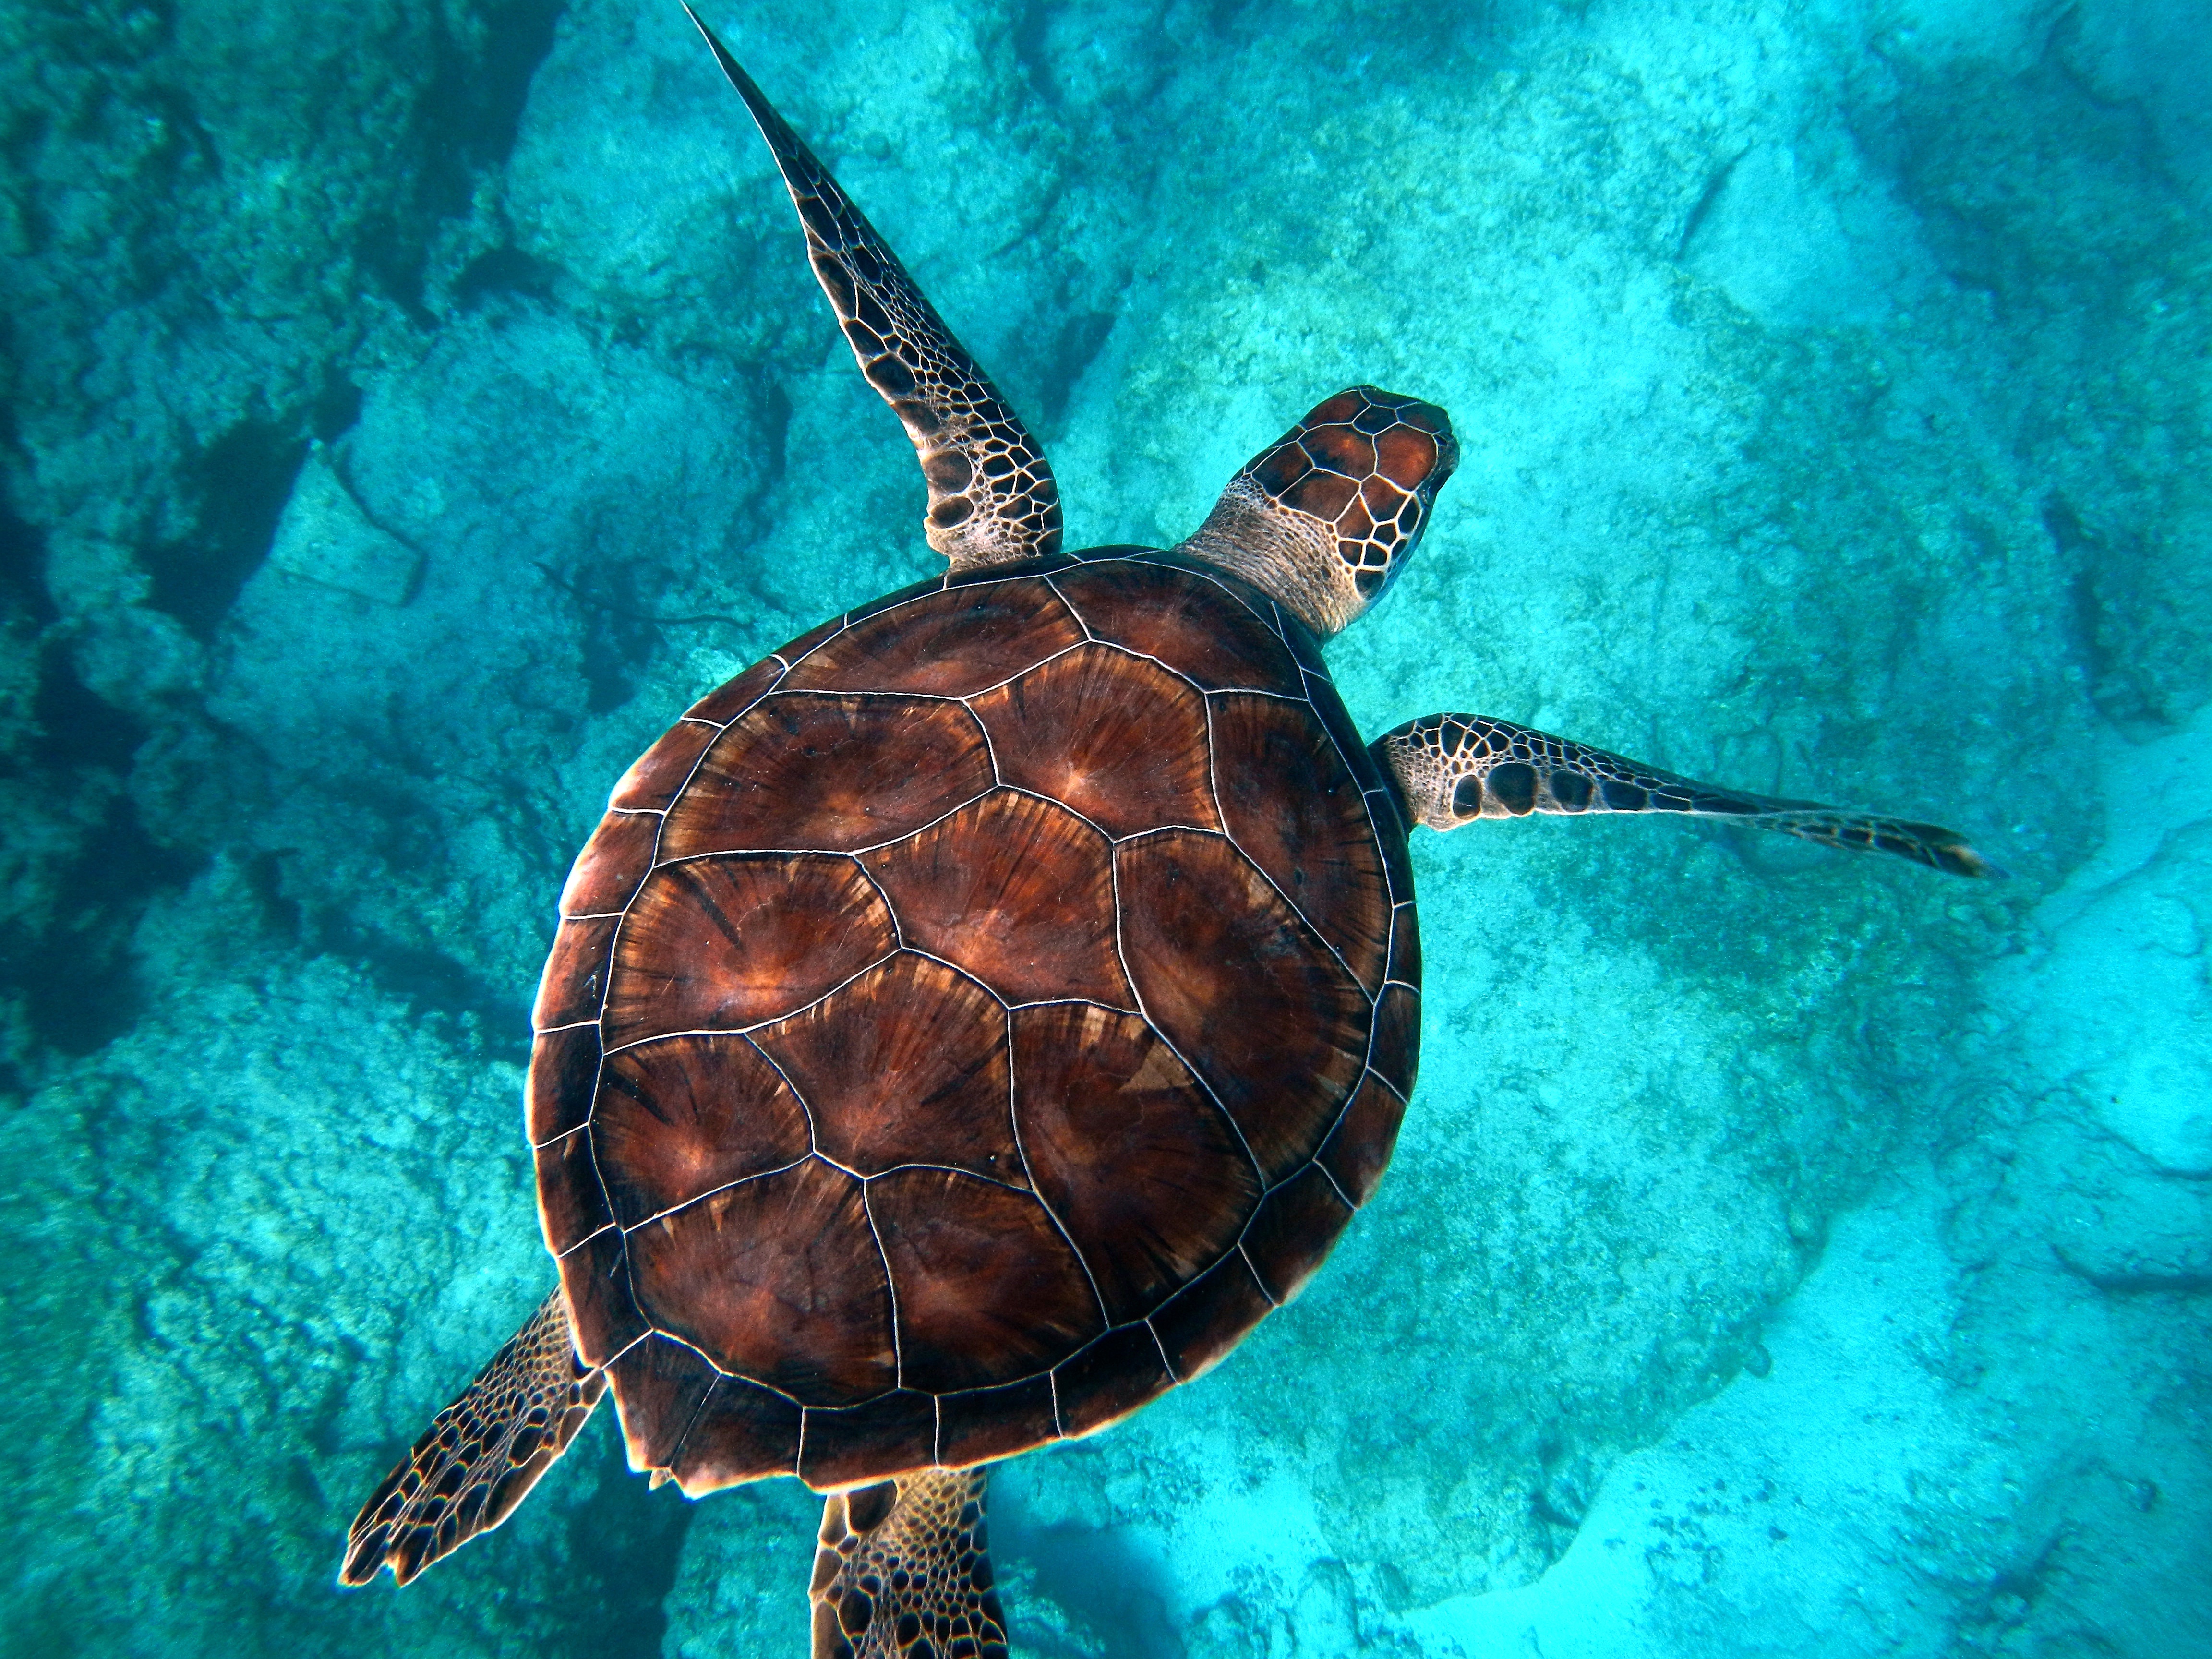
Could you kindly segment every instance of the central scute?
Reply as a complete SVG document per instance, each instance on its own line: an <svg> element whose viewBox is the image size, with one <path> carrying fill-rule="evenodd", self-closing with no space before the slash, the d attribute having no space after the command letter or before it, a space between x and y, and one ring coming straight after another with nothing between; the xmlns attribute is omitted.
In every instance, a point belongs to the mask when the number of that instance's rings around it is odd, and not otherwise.
<svg viewBox="0 0 2212 1659"><path fill-rule="evenodd" d="M926 584L814 630L703 700L630 770L571 876L537 1012L529 1109L546 1242L559 1261L582 1357L612 1376L634 1463L672 1473L690 1493L777 1473L832 1489L932 1465L961 1467L1102 1427L1212 1364L1305 1280L1382 1173L1412 1081L1419 963L1401 825L1302 627L1249 586L1166 555L1115 550Z"/></svg>

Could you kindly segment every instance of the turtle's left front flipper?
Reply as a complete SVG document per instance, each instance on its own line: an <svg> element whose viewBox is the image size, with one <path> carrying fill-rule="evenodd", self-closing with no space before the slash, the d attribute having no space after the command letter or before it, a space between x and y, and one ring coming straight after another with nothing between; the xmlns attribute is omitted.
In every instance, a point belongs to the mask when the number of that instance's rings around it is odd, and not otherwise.
<svg viewBox="0 0 2212 1659"><path fill-rule="evenodd" d="M994 1583L984 1519L986 1470L927 1470L827 1498L811 1589L813 1607L812 1659L1007 1659L1005 1618Z"/></svg>
<svg viewBox="0 0 2212 1659"><path fill-rule="evenodd" d="M1057 553L1061 542L1061 513L1054 479L1039 444L941 319L892 251L705 23L685 7L769 144L802 221L812 267L842 326L864 375L901 418L917 452L930 495L924 526L929 544L960 570Z"/></svg>
<svg viewBox="0 0 2212 1659"><path fill-rule="evenodd" d="M340 1583L364 1585L386 1565L402 1584L469 1539L502 1522L573 1439L607 1389L605 1370L586 1369L576 1357L566 1303L557 1287L463 1394L443 1410L368 1499L350 1527Z"/></svg>
<svg viewBox="0 0 2212 1659"><path fill-rule="evenodd" d="M1698 782L1535 730L1475 715L1444 714L1410 721L1378 738L1370 750L1381 769L1395 781L1409 822L1446 831L1481 818L1503 818L1539 812L1559 814L1666 812L1724 818L1838 848L1892 854L1950 873L1972 877L2002 876L1955 832L1936 825L1836 809L1814 803L1766 798Z"/></svg>

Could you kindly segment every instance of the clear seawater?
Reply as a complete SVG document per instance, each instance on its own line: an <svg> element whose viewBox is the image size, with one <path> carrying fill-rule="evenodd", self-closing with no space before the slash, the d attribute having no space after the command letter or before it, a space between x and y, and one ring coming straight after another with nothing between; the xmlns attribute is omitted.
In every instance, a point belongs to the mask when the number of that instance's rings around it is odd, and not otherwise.
<svg viewBox="0 0 2212 1659"><path fill-rule="evenodd" d="M1078 543L1179 539L1243 459L1337 386L1369 380L1446 405L1465 453L1416 568L1329 654L1364 730L1449 708L1537 725L1698 776L1954 823L2014 873L1988 885L1695 825L1533 819L1418 841L1429 983L1421 1083L1389 1179L1310 1289L1215 1372L1109 1434L1012 1464L996 1480L994 1541L1019 1653L1057 1658L2212 1655L2212 101L2203 0L1610 0L728 3L708 15L878 223L1051 448ZM799 1655L814 1501L787 1482L687 1502L629 1475L607 1413L512 1521L402 1590L334 1587L344 1525L391 1461L544 1293L517 1103L528 1006L562 874L614 776L695 695L823 616L930 571L910 453L834 332L763 149L673 0L201 1L93 8L0 0L0 1210L9 1250L0 1278L0 1650L28 1655Z"/></svg>

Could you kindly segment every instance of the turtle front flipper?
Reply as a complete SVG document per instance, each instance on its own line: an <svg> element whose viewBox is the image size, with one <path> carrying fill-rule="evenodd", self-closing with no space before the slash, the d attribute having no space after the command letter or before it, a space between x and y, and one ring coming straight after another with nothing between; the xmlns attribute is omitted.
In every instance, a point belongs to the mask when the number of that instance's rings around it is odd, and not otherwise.
<svg viewBox="0 0 2212 1659"><path fill-rule="evenodd" d="M1381 770L1394 781L1409 822L1446 831L1481 818L1505 818L1536 812L1559 814L1667 812L1724 818L1837 848L1893 854L1949 873L1972 877L2002 876L1958 834L1942 826L1837 809L1815 803L1767 798L1701 783L1544 732L1478 715L1441 714L1407 722L1375 741L1370 750Z"/></svg>
<svg viewBox="0 0 2212 1659"><path fill-rule="evenodd" d="M976 1468L957 1471L927 1470L827 1498L811 1583L814 1659L1007 1659L1005 1621L988 1557L984 1510L986 1470Z"/></svg>
<svg viewBox="0 0 2212 1659"><path fill-rule="evenodd" d="M364 1585L386 1565L402 1584L465 1540L502 1522L581 1428L608 1386L605 1370L585 1368L576 1357L566 1303L557 1288L502 1347L465 1392L444 1409L366 1503L349 1529L341 1584Z"/></svg>
<svg viewBox="0 0 2212 1659"><path fill-rule="evenodd" d="M685 7L769 143L802 222L813 270L833 307L865 376L901 418L915 448L927 485L927 539L957 571L1057 553L1061 544L1061 514L1056 483L1040 445L940 319L891 250L704 22Z"/></svg>

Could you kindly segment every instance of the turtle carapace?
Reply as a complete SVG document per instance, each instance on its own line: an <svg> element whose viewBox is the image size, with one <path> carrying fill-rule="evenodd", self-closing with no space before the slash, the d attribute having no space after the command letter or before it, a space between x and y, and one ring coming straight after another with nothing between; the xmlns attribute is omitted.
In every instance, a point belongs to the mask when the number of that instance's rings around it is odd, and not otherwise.
<svg viewBox="0 0 2212 1659"><path fill-rule="evenodd" d="M1378 600L1419 544L1458 452L1441 408L1364 386L1330 395L1234 477L1206 522L1178 548L1063 550L1057 487L1041 447L838 185L702 23L708 44L769 143L799 212L812 265L865 374L906 425L929 490L924 533L948 570L821 624L697 702L625 775L568 878L536 1005L526 1106L544 1237L559 1280L531 1319L374 1493L353 1526L341 1577L359 1584L387 1565L400 1582L509 1514L611 1388L633 1466L694 1496L769 1475L795 1476L827 1496L811 1589L817 1656L1003 1656L983 1522L986 1466L1045 1443L1097 1431L1211 1367L1308 1279L1381 1178L1415 1080L1422 971L1407 833L1532 813L1711 816L1975 875L1983 863L1949 830L1709 787L1496 719L1437 714L1364 744L1334 688L1320 647Z"/></svg>

